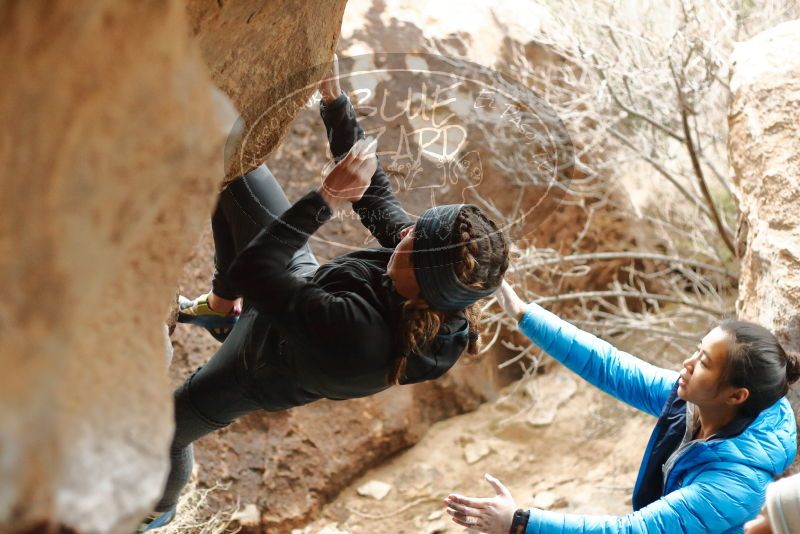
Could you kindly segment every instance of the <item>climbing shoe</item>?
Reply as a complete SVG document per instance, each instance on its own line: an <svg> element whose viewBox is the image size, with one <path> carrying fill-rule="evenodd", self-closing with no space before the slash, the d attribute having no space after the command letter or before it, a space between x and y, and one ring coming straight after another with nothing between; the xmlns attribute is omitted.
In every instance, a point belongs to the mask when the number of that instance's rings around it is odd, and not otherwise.
<svg viewBox="0 0 800 534"><path fill-rule="evenodd" d="M134 534L137 534L165 526L175 518L177 509L173 508L164 512L154 512L152 513L140 523Z"/></svg>
<svg viewBox="0 0 800 534"><path fill-rule="evenodd" d="M181 323L193 324L205 328L214 338L223 343L238 320L238 315L231 313L224 313L213 310L208 303L208 293L193 300L191 300L183 296L178 296L178 316L177 321Z"/></svg>

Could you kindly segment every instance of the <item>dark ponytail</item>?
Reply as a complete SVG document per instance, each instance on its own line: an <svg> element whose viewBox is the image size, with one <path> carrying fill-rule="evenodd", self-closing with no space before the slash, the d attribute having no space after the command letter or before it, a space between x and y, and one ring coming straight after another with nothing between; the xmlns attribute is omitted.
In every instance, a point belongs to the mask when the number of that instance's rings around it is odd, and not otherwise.
<svg viewBox="0 0 800 534"><path fill-rule="evenodd" d="M749 391L749 396L740 409L744 415L755 416L787 394L789 386L800 378L800 363L795 355L788 355L777 339L768 329L751 322L728 319L718 325L731 337L726 374L728 384L737 387L746 387Z"/></svg>
<svg viewBox="0 0 800 534"><path fill-rule="evenodd" d="M787 381L790 385L794 383L800 379L800 360L797 354L787 351Z"/></svg>

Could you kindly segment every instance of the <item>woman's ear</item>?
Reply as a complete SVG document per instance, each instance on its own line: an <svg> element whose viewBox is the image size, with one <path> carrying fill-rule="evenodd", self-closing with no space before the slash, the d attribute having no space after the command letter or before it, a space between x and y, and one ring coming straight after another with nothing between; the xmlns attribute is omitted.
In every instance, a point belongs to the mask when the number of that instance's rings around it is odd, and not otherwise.
<svg viewBox="0 0 800 534"><path fill-rule="evenodd" d="M400 238L403 239L414 229L413 225L403 228L400 232Z"/></svg>
<svg viewBox="0 0 800 534"><path fill-rule="evenodd" d="M749 397L749 389L743 387L739 388L735 388L731 393L728 399L728 403L732 405L740 405L744 403Z"/></svg>

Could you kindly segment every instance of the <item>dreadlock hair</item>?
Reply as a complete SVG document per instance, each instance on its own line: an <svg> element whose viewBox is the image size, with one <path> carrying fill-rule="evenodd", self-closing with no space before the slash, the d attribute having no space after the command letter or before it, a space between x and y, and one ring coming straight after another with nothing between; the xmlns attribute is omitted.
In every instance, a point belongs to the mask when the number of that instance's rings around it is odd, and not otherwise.
<svg viewBox="0 0 800 534"><path fill-rule="evenodd" d="M455 267L456 274L461 282L468 286L480 289L498 288L509 265L509 243L495 223L474 206L463 206L457 216L452 227L460 245L459 260ZM432 341L436 337L447 312L432 309L423 298L407 300L403 305L403 350L396 360L394 368L387 380L389 384L398 384L404 375L408 356L412 357L416 351ZM479 322L481 314L479 303L475 303L465 308L464 313L468 322L468 337L467 352L474 355L478 353L480 348Z"/></svg>

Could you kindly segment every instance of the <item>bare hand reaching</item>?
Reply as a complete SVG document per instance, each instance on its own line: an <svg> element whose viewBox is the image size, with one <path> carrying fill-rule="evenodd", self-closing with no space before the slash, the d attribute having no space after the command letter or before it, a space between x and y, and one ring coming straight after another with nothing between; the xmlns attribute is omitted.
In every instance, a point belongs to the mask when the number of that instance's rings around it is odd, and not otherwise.
<svg viewBox="0 0 800 534"><path fill-rule="evenodd" d="M457 524L474 529L482 533L493 534L506 534L510 531L514 514L516 510L516 504L509 490L498 480L487 473L484 477L495 490L496 496L488 498L471 498L456 494L448 495L445 501L447 512Z"/></svg>
<svg viewBox="0 0 800 534"><path fill-rule="evenodd" d="M360 200L369 185L377 167L377 159L376 154L377 142L372 136L356 142L348 153L328 174L324 180L319 193L333 209L346 202L355 202Z"/></svg>
<svg viewBox="0 0 800 534"><path fill-rule="evenodd" d="M338 56L334 53L332 61L331 70L329 74L320 81L319 88L323 101L328 104L338 98L342 93L339 81L339 77Z"/></svg>
<svg viewBox="0 0 800 534"><path fill-rule="evenodd" d="M507 281L503 280L503 281L499 289L494 294L500 304L507 313L516 320L519 320L522 316L525 310L526 305L524 301L519 297L515 291Z"/></svg>
<svg viewBox="0 0 800 534"><path fill-rule="evenodd" d="M744 524L744 534L772 534L772 530L767 507L764 506L760 514L753 519Z"/></svg>

